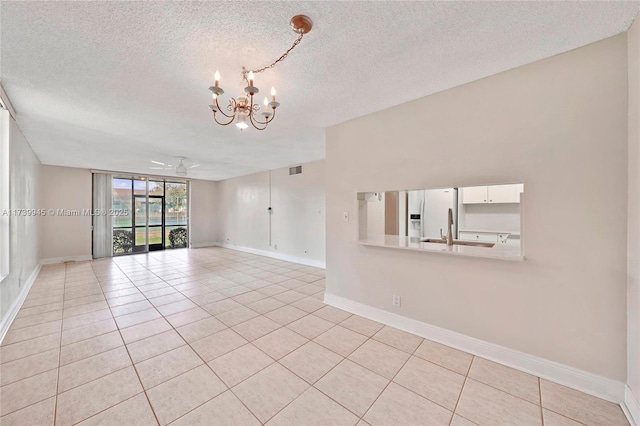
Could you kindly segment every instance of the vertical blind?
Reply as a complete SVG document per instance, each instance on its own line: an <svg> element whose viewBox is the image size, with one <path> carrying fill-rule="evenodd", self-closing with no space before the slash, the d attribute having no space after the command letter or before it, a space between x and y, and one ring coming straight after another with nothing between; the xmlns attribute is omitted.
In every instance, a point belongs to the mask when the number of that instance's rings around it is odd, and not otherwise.
<svg viewBox="0 0 640 426"><path fill-rule="evenodd" d="M93 208L94 212L93 219L93 258L111 257L113 254L113 241L112 218L109 213L112 208L112 197L113 193L112 186L112 175L104 173L93 173Z"/></svg>

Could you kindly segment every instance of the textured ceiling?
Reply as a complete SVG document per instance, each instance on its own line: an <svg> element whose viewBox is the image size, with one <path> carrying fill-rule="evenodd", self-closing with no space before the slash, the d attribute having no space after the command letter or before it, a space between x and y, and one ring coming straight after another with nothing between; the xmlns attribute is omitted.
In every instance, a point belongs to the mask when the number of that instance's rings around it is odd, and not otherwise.
<svg viewBox="0 0 640 426"><path fill-rule="evenodd" d="M19 125L42 162L48 164L152 174L150 160L173 163L178 155L204 165L189 171L190 177L217 180L324 158L324 128L363 115L550 56L626 31L640 7L636 2L174 2L0 2L0 79L16 110ZM296 37L287 24L292 15L304 13L314 20L314 28L281 65L256 76L256 84L264 94L275 85L281 105L276 120L263 133L250 128L242 133L233 126L223 127L213 124L208 106L214 71L219 68L226 93L221 100L240 91L240 67L257 68L270 63L289 47Z"/></svg>

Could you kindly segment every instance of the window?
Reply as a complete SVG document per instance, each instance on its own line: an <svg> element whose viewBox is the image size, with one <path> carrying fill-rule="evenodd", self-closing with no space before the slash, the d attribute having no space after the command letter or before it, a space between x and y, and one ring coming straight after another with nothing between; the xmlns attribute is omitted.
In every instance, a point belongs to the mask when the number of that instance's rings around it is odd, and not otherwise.
<svg viewBox="0 0 640 426"><path fill-rule="evenodd" d="M10 205L10 173L9 168L10 164L9 153L9 124L10 116L8 111L0 109L0 281L9 274L10 264L10 217L9 213Z"/></svg>
<svg viewBox="0 0 640 426"><path fill-rule="evenodd" d="M133 222L132 207L133 179L113 178L113 211L119 214L113 216L113 251L114 255L131 253L133 250Z"/></svg>
<svg viewBox="0 0 640 426"><path fill-rule="evenodd" d="M179 248L188 246L187 228L188 224L187 217L187 183L166 182L165 191L165 215L166 219L165 248Z"/></svg>
<svg viewBox="0 0 640 426"><path fill-rule="evenodd" d="M146 180L146 178L135 178L115 177L113 181L113 209L115 213L113 220L113 255L144 252L169 248L188 248L188 229L187 182L168 182L161 180ZM119 214L126 211L128 214Z"/></svg>

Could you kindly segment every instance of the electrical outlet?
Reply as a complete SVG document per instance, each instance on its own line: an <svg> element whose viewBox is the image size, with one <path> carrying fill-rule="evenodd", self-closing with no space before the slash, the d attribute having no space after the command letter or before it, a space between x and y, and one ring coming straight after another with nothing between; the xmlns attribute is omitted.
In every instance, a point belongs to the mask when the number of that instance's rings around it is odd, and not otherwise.
<svg viewBox="0 0 640 426"><path fill-rule="evenodd" d="M349 214L346 210L344 213L343 211L343 220L344 222L348 222L349 220Z"/></svg>
<svg viewBox="0 0 640 426"><path fill-rule="evenodd" d="M401 296L397 295L393 295L393 300L392 300L394 308L395 307L400 307L401 305Z"/></svg>
<svg viewBox="0 0 640 426"><path fill-rule="evenodd" d="M278 248L277 244L274 244L274 250L277 250L277 246Z"/></svg>

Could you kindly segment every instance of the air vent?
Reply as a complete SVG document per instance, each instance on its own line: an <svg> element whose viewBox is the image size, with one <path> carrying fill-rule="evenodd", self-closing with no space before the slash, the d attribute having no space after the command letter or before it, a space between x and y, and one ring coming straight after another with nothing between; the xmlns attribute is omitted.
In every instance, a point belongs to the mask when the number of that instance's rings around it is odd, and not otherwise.
<svg viewBox="0 0 640 426"><path fill-rule="evenodd" d="M294 175L303 173L302 172L302 167L300 164L299 166L291 167L289 169L289 175Z"/></svg>

